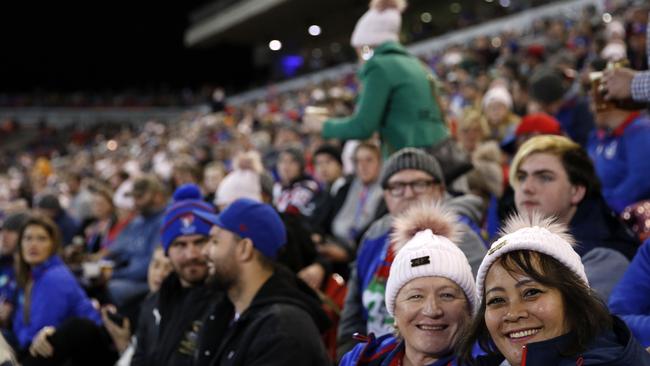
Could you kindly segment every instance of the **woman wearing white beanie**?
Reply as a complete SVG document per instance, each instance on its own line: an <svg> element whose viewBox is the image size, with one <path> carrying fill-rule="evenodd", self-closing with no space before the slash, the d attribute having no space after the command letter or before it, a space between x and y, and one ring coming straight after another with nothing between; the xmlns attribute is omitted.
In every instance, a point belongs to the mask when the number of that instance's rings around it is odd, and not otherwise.
<svg viewBox="0 0 650 366"><path fill-rule="evenodd" d="M303 121L311 132L321 132L324 139L363 140L370 138L377 131L382 139L382 153L384 158L405 147L430 148L445 139L449 134L436 100L433 95L428 71L419 59L409 53L399 42L399 36L401 25L401 13L406 6L406 0L372 0L368 11L358 20L351 38L351 44L356 50L362 65L358 74L361 85L361 89L355 114L345 118L334 118L324 121L327 117L322 114L305 114Z"/></svg>
<svg viewBox="0 0 650 366"><path fill-rule="evenodd" d="M358 345L343 357L340 365L398 365L439 366L456 365L453 350L470 319L477 304L475 285L471 269L466 257L453 241L457 238L456 220L450 212L440 206L429 204L412 208L396 219L394 226L393 244L397 252L387 280L385 301L388 312L393 316L397 335L389 334L376 339L372 334L366 339L367 343Z"/></svg>
<svg viewBox="0 0 650 366"><path fill-rule="evenodd" d="M480 304L477 315L461 347L463 360L470 364L502 366L606 365L611 366L635 365L639 366L650 365L650 356L631 335L625 324L619 319L610 315L606 306L589 286L586 274L579 255L574 250L575 241L566 231L566 227L535 213L531 217L513 216L507 223L502 237L493 243L482 263L477 274L477 285ZM487 354L472 361L471 354L475 341Z"/></svg>

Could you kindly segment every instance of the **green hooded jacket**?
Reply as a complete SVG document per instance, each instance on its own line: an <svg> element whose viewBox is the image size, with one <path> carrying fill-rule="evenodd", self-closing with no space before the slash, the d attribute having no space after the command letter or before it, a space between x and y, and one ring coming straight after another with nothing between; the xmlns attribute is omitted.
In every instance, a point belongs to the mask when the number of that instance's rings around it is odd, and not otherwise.
<svg viewBox="0 0 650 366"><path fill-rule="evenodd" d="M375 130L379 132L382 142L382 151L384 158L403 147L431 147L446 138L449 133L435 99L432 94L431 87L426 70L417 58L408 53L398 42L384 42L374 50L374 54L360 69L359 76L362 86L355 113L351 117L330 119L324 123L322 134L322 138L355 139L363 140L371 137Z"/></svg>

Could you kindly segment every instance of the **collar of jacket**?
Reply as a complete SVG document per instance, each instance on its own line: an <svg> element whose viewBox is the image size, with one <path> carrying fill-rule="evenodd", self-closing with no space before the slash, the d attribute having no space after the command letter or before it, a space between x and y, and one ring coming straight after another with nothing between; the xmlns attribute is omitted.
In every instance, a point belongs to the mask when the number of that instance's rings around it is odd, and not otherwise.
<svg viewBox="0 0 650 366"><path fill-rule="evenodd" d="M321 332L327 329L331 324L329 318L322 308L322 302L316 293L305 283L297 278L295 274L281 265L276 264L272 275L262 286L252 300L250 305L241 315L237 323L244 323L246 319L267 306L280 303L291 304L304 310L310 315Z"/></svg>
<svg viewBox="0 0 650 366"><path fill-rule="evenodd" d="M35 280L39 279L48 269L59 266L64 264L62 260L57 254L51 256L44 262L40 264L33 267L31 272L32 274L32 278Z"/></svg>

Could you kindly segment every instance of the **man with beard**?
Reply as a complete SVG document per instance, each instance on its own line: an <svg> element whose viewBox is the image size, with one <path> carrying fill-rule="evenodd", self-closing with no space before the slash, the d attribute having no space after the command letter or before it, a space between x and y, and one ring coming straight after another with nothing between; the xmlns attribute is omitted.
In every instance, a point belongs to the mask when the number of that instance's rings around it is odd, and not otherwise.
<svg viewBox="0 0 650 366"><path fill-rule="evenodd" d="M327 365L331 363L327 356L319 335L319 324L325 330L328 320L315 293L304 283L287 270L275 265L274 260L287 241L286 230L279 215L271 206L248 199L240 199L235 201L218 216L198 211L193 212L211 224L210 240L203 250L208 259L211 277L226 291L227 301L218 302L207 318L195 364L224 365ZM205 332L209 326L211 332Z"/></svg>
<svg viewBox="0 0 650 366"><path fill-rule="evenodd" d="M137 214L117 237L114 243L109 249L106 258L115 263L114 269L107 284L108 292L110 299L118 308L122 308L130 302L144 296L148 291L148 286L146 278L149 262L156 245L160 242L160 230L163 213L167 200L166 190L162 183L154 175L143 175L134 181L131 193Z"/></svg>
<svg viewBox="0 0 650 366"><path fill-rule="evenodd" d="M143 306L147 311L140 315L140 322L137 333L137 346L131 365L170 365L179 366L191 364L198 334L202 324L202 319L214 292L204 286L208 273L207 263L202 253L203 248L207 242L211 225L197 218L193 212L214 213L214 208L201 200L200 188L194 184L186 184L179 187L174 194L174 202L167 208L161 229L162 245L173 267L173 271L163 282L158 293L146 301L154 301L154 306ZM152 329L142 322L154 322L157 332L153 335L145 329Z"/></svg>

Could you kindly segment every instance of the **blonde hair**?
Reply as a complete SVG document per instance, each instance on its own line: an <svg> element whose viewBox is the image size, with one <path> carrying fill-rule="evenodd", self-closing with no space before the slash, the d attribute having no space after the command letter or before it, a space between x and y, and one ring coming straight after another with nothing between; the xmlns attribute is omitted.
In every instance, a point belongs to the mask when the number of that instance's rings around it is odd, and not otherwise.
<svg viewBox="0 0 650 366"><path fill-rule="evenodd" d="M565 154L570 151L581 150L580 145L566 137L555 135L540 135L532 138L527 141L520 147L512 161L509 173L509 177L510 185L514 188L517 184L516 175L522 162L531 155L538 153L543 153L550 154L557 157L562 161Z"/></svg>
<svg viewBox="0 0 650 366"><path fill-rule="evenodd" d="M466 128L479 127L485 138L490 135L490 129L487 120L483 114L480 109L469 107L463 110L461 117L458 121L458 130Z"/></svg>

